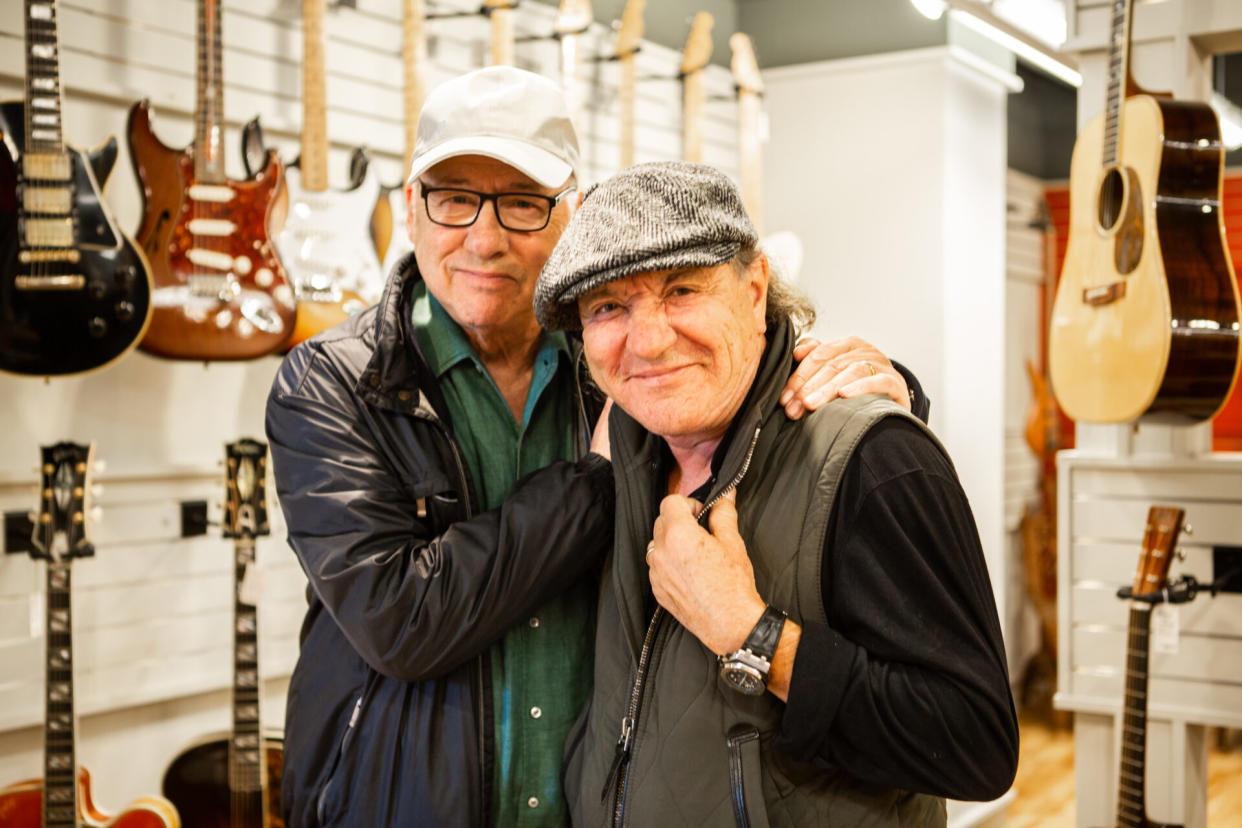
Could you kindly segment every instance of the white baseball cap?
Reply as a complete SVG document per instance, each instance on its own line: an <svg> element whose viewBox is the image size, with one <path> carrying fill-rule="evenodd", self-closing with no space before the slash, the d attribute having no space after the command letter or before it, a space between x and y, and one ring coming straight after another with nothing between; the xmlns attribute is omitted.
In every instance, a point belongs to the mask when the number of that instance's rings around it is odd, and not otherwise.
<svg viewBox="0 0 1242 828"><path fill-rule="evenodd" d="M481 155L497 159L529 176L546 188L562 186L572 173L578 175L580 161L578 141L562 90L548 78L510 66L494 66L469 72L437 86L427 98L420 114L408 181L412 181L432 166L448 158L465 155Z"/></svg>

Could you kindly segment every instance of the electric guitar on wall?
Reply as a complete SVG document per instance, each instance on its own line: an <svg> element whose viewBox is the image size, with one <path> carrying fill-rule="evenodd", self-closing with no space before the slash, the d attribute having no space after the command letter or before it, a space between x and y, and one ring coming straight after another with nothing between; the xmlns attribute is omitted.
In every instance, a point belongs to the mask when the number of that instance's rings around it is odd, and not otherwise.
<svg viewBox="0 0 1242 828"><path fill-rule="evenodd" d="M731 69L737 89L739 111L738 115L739 159L743 200L752 221L759 234L763 234L762 175L760 135L762 81L750 38L745 33L737 32L731 36L729 42L732 50Z"/></svg>
<svg viewBox="0 0 1242 828"><path fill-rule="evenodd" d="M286 345L290 348L379 300L385 281L370 233L370 216L379 194L380 184L374 170L364 163L359 183L345 192L328 188L324 38L325 0L303 0L303 121L299 161L285 168L285 184L289 200L288 217L276 237L277 248L293 286L298 305L294 334ZM259 129L255 121L247 129Z"/></svg>
<svg viewBox="0 0 1242 828"><path fill-rule="evenodd" d="M424 69L427 64L426 43L423 27L424 17L423 0L403 0L403 36L402 40L404 128L403 175L408 172L416 140L417 123L425 95ZM391 272L396 263L414 249L409 235L405 181L388 190L381 198L373 215L372 230L378 252L383 262L382 270L385 276Z"/></svg>
<svg viewBox="0 0 1242 828"><path fill-rule="evenodd" d="M695 15L684 49L680 69L683 86L683 161L698 163L702 162L702 139L704 111L706 96L702 72L710 60L712 51L711 30L714 24L713 16L703 10Z"/></svg>
<svg viewBox="0 0 1242 828"><path fill-rule="evenodd" d="M1211 419L1225 403L1235 382L1239 357L1239 302L1236 281L1225 241L1221 210L1223 151L1216 114L1205 104L1142 94L1129 73L1132 0L1113 0L1106 112L1085 126L1076 143L1070 172L1071 209L1068 246L1052 316L1050 334L1050 373L1056 396L1070 418L1093 422L1124 422L1138 419L1183 424Z"/></svg>
<svg viewBox="0 0 1242 828"><path fill-rule="evenodd" d="M223 537L234 539L234 672L231 733L219 738L210 738L181 752L173 761L164 775L163 791L183 815L186 828L283 828L279 795L283 755L282 740L263 736L260 728L257 617L257 577L255 573L255 537L270 534L266 500L266 443L244 438L226 446L226 495Z"/></svg>
<svg viewBox="0 0 1242 828"><path fill-rule="evenodd" d="M92 446L65 442L42 448L39 509L32 538L33 558L46 561L46 668L44 778L23 781L0 790L0 825L10 828L72 828L87 825L109 828L178 828L180 823L173 805L161 797L138 798L114 818L97 810L92 801L89 772L77 763L73 668L71 565L74 558L92 556L95 550L87 537Z"/></svg>
<svg viewBox="0 0 1242 828"><path fill-rule="evenodd" d="M627 0L621 18L614 49L614 57L618 61L620 70L618 92L620 115L620 145L619 168L623 169L634 164L635 136L636 71L635 56L640 48L644 30L643 13L646 0Z"/></svg>
<svg viewBox="0 0 1242 828"><path fill-rule="evenodd" d="M223 149L223 93L220 0L199 0L196 134L192 145L180 151L163 145L151 130L149 102L141 101L130 110L128 134L130 150L143 198L143 214L136 238L150 262L155 283L153 318L139 347L160 357L200 360L252 359L280 348L293 332L296 299L269 233L285 221L278 204L284 172L276 153L269 153L265 168L250 180L238 181L226 177Z"/></svg>
<svg viewBox="0 0 1242 828"><path fill-rule="evenodd" d="M515 65L515 29L514 12L520 0L484 0L482 9L489 19L491 28L490 47L490 65Z"/></svg>
<svg viewBox="0 0 1242 828"><path fill-rule="evenodd" d="M588 31L594 18L589 0L561 0L553 25L554 37L559 41L561 82L571 120L579 134L585 134L584 112L578 75L581 64L579 41L581 35Z"/></svg>
<svg viewBox="0 0 1242 828"><path fill-rule="evenodd" d="M100 368L128 352L141 339L150 318L151 279L145 258L118 227L101 195L116 160L117 144L113 137L89 153L64 145L56 0L25 0L26 85L24 102L0 103L0 370L27 376L66 375Z"/></svg>
<svg viewBox="0 0 1242 828"><path fill-rule="evenodd" d="M1127 644L1117 812L1115 828L1181 828L1153 822L1147 818L1145 800L1145 762L1147 731L1149 636L1153 603L1139 599L1162 592L1167 583L1169 570L1184 519L1184 509L1153 505L1149 510L1140 560L1132 588Z"/></svg>

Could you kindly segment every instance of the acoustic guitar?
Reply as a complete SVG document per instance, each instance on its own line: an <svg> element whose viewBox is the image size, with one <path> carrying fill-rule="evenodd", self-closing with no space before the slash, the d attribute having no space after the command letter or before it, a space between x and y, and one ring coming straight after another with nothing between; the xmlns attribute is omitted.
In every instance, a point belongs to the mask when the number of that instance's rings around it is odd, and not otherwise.
<svg viewBox="0 0 1242 828"><path fill-rule="evenodd" d="M139 342L150 318L151 279L144 256L118 227L101 194L116 160L118 146L114 137L88 153L65 145L63 138L57 7L55 0L26 0L26 74L24 102L0 103L0 370L26 376L57 376L94 370L120 358Z"/></svg>
<svg viewBox="0 0 1242 828"><path fill-rule="evenodd" d="M1153 603L1139 599L1160 593L1167 584L1169 570L1184 519L1184 509L1166 506L1152 506L1149 510L1140 561L1132 585L1127 643L1120 758L1118 776L1118 801L1115 828L1182 828L1151 821L1147 817L1145 799L1145 760L1147 731L1149 635Z"/></svg>
<svg viewBox="0 0 1242 828"><path fill-rule="evenodd" d="M1132 0L1115 0L1112 9L1107 105L1104 113L1089 123L1078 137L1073 154L1070 179L1071 211L1067 251L1051 320L1050 339L1051 382L1059 402L1072 419L1094 422L1148 421L1185 424L1210 419L1223 407L1234 385L1239 357L1239 297L1225 240L1221 209L1223 150L1216 114L1205 104L1144 94L1134 83L1129 70Z"/></svg>
<svg viewBox="0 0 1242 828"><path fill-rule="evenodd" d="M144 99L130 110L128 129L129 148L143 198L142 220L135 236L151 265L155 285L153 319L139 347L150 353L167 358L202 360L248 359L270 353L284 345L294 330L296 301L269 230L282 224L285 216L278 206L284 167L272 151L263 170L247 181L230 180L226 175L223 153L223 92L220 0L198 0L198 54L195 135L192 145L177 151L162 144L151 129L149 103Z"/></svg>
<svg viewBox="0 0 1242 828"><path fill-rule="evenodd" d="M258 651L255 560L255 538L270 533L266 501L266 443L246 438L226 446L226 496L223 535L234 540L234 669L232 699L232 731L221 737L208 737L177 755L164 775L163 791L183 815L186 828L283 828L279 795L283 754L282 739L263 736L260 729Z"/></svg>
<svg viewBox="0 0 1242 828"><path fill-rule="evenodd" d="M276 236L276 244L298 302L294 333L286 344L289 349L379 300L385 279L370 234L370 216L379 195L380 183L373 169L364 161L360 180L349 190L335 190L328 187L324 34L325 0L303 0L303 120L300 157L285 169L285 186L289 203L287 220ZM257 119L246 126L261 135Z"/></svg>
<svg viewBox="0 0 1242 828"><path fill-rule="evenodd" d="M643 13L646 0L627 0L619 25L613 55L619 65L619 80L618 91L620 130L619 168L623 169L634 164L635 134L636 74L635 56L640 49L644 30Z"/></svg>
<svg viewBox="0 0 1242 828"><path fill-rule="evenodd" d="M132 802L115 818L98 810L92 802L89 771L77 765L72 625L71 566L73 559L92 556L95 550L88 539L90 478L94 446L65 442L41 448L39 509L32 538L33 558L46 561L46 663L44 778L23 781L0 790L0 824L8 828L69 828L86 825L108 828L178 828L180 821L171 803L160 797L143 797Z"/></svg>
<svg viewBox="0 0 1242 828"><path fill-rule="evenodd" d="M711 31L715 19L707 12L700 10L693 19L680 64L680 71L683 87L683 161L702 163L703 120L706 95L702 72L710 60L712 51Z"/></svg>

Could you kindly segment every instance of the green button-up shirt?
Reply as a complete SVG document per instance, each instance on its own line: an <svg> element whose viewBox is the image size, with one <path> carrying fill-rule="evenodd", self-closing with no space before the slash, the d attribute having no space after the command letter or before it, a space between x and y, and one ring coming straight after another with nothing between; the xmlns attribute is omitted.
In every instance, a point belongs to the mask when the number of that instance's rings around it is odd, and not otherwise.
<svg viewBox="0 0 1242 828"><path fill-rule="evenodd" d="M490 649L496 756L491 812L494 826L568 826L569 817L560 782L563 743L590 690L596 587L590 576L538 609L528 620L511 630ZM516 422L505 400L461 328L420 283L415 290L412 317L414 335L429 366L438 379L452 422L452 431L471 474L483 509L498 508L518 479L559 459L574 459L575 403L572 356L564 333L543 334L521 423Z"/></svg>

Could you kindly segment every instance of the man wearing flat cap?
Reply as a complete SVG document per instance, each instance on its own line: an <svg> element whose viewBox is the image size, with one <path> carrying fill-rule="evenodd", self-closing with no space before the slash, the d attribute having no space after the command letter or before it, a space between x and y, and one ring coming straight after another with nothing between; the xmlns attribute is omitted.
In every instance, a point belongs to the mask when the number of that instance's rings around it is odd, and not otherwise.
<svg viewBox="0 0 1242 828"><path fill-rule="evenodd" d="M542 271L536 290L536 315L545 329L580 329L591 374L615 403L608 422L616 491L617 524L600 591L592 700L567 741L566 792L575 826L945 825L945 798L992 799L1006 792L1016 771L1018 736L996 608L971 511L947 454L922 422L879 395L840 398L795 422L778 409L781 387L789 373L796 325L810 323L814 310L772 275L734 184L709 166L672 162L632 166L589 191Z"/></svg>
<svg viewBox="0 0 1242 828"><path fill-rule="evenodd" d="M275 479L291 543L309 580L308 608L287 700L282 805L289 826L561 826L569 822L559 776L563 741L589 690L596 572L613 536L614 492L610 463L588 449L603 398L586 377L575 337L541 331L531 310L534 282L578 201L579 150L562 93L551 80L511 67L491 67L445 82L428 97L420 118L406 191L413 252L395 267L380 303L294 349L282 365L268 398L267 421ZM804 359L805 394L881 390L905 400L906 381L871 347L853 340ZM816 401L791 394L794 413Z"/></svg>

